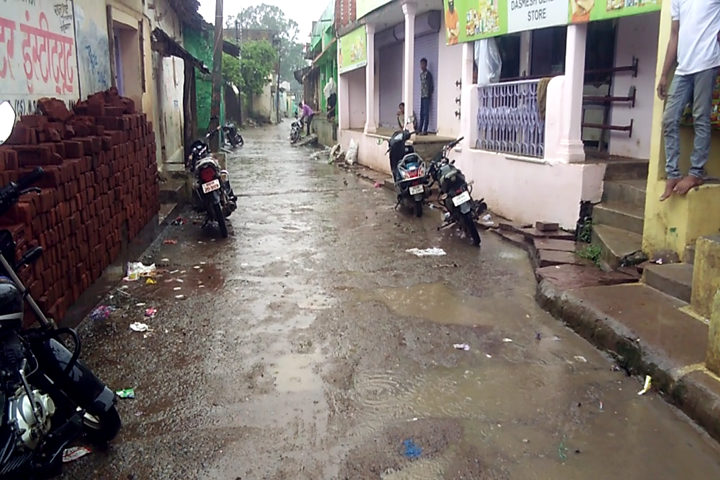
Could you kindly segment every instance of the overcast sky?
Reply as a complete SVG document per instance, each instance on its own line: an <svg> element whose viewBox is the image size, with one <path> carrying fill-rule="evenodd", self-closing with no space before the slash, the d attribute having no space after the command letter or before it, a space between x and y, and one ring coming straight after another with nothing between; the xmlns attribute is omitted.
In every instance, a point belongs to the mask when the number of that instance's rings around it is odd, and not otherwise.
<svg viewBox="0 0 720 480"><path fill-rule="evenodd" d="M262 1L254 0L230 0L224 2L223 15L226 20L229 15L236 16L244 8L254 5L258 5L264 3L278 6L284 10L285 14L288 19L293 19L299 24L300 32L299 39L303 42L307 41L311 30L311 25L313 21L319 20L321 15L329 3L329 0L266 0ZM208 22L214 24L215 6L215 0L200 0L200 5L199 12Z"/></svg>

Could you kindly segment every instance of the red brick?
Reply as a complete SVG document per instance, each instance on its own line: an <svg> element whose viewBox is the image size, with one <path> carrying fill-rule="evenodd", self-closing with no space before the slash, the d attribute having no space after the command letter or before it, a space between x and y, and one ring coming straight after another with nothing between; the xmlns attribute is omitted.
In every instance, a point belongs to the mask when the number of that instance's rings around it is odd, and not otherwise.
<svg viewBox="0 0 720 480"><path fill-rule="evenodd" d="M74 141L67 141L67 140L63 142L65 154L65 158L79 158L83 157L84 153L84 147L82 142Z"/></svg>
<svg viewBox="0 0 720 480"><path fill-rule="evenodd" d="M20 118L20 122L24 125L28 127L39 129L43 129L47 125L48 121L48 117L41 115L22 115Z"/></svg>

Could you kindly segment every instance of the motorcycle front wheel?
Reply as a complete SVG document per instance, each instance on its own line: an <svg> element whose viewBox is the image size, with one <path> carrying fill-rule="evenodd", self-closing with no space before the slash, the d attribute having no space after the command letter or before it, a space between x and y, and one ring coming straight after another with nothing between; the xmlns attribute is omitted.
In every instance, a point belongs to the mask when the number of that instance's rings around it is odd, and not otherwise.
<svg viewBox="0 0 720 480"><path fill-rule="evenodd" d="M464 228L472 240L472 244L475 246L479 246L481 242L478 230L471 213L467 213L462 215L462 219Z"/></svg>
<svg viewBox="0 0 720 480"><path fill-rule="evenodd" d="M113 406L108 411L98 415L93 415L86 412L82 419L85 433L93 444L99 445L103 445L111 441L115 438L122 427L122 422L115 406Z"/></svg>
<svg viewBox="0 0 720 480"><path fill-rule="evenodd" d="M228 238L228 231L225 217L222 211L222 206L218 203L214 205L214 213L215 219L218 223L218 224L222 238Z"/></svg>

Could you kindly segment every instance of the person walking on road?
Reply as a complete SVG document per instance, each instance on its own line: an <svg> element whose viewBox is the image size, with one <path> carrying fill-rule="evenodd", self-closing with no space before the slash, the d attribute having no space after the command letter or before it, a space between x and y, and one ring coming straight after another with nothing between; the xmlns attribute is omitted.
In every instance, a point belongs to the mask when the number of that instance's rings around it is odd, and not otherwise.
<svg viewBox="0 0 720 480"><path fill-rule="evenodd" d="M420 121L419 127L420 135L427 135L429 126L430 108L432 96L434 92L434 82L433 77L427 68L427 59L423 58L420 61L421 74L420 72L421 90L421 98Z"/></svg>
<svg viewBox="0 0 720 480"><path fill-rule="evenodd" d="M311 124L314 117L314 111L310 108L308 104L304 102L301 102L302 116L302 120L306 127L307 135L308 137L310 134Z"/></svg>
<svg viewBox="0 0 720 480"><path fill-rule="evenodd" d="M656 90L660 100L667 100L663 118L663 129L666 159L666 186L660 200L664 201L675 193L683 195L692 189L703 184L706 163L709 156L711 137L711 122L712 96L720 60L720 0L671 0L671 32L662 73ZM692 100L693 123L695 136L689 174L683 177L679 169L680 146L679 127L684 108ZM668 77L672 68L677 63L675 74L668 89Z"/></svg>

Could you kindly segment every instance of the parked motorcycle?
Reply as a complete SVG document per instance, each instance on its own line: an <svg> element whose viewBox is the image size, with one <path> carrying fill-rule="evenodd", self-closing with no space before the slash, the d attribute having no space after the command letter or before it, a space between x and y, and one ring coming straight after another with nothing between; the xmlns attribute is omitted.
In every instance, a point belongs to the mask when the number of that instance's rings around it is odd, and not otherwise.
<svg viewBox="0 0 720 480"><path fill-rule="evenodd" d="M407 142L413 134L406 129L393 133L388 142L388 149L386 153L389 153L390 163L397 195L397 202L395 209L402 204L407 208L414 212L415 216L421 217L423 213L423 202L430 194L427 165Z"/></svg>
<svg viewBox="0 0 720 480"><path fill-rule="evenodd" d="M227 170L221 169L217 160L210 152L208 141L221 130L219 125L216 129L209 131L204 140L198 140L191 145L191 152L187 160L186 167L195 174L196 182L193 188L193 196L197 203L206 213L206 217L203 228L212 220L217 222L223 239L228 236L228 232L226 220L237 208L237 199L231 187Z"/></svg>
<svg viewBox="0 0 720 480"><path fill-rule="evenodd" d="M27 479L56 475L61 473L63 452L69 444L84 432L94 443L103 444L115 438L122 426L116 407L116 395L80 361L81 343L76 331L69 328L58 328L52 319L47 318L18 277L17 272L42 256L42 247L31 248L16 264L16 245L9 230L0 230L0 410L2 417L0 428L0 479ZM30 186L42 177L43 171L39 168L0 189L0 215L5 214L18 200L21 195L41 191ZM15 120L15 113L7 101L0 105L0 143L4 143L11 133ZM24 302L28 304L38 319L39 327L23 329ZM72 351L67 348L61 336L69 336L74 344Z"/></svg>
<svg viewBox="0 0 720 480"><path fill-rule="evenodd" d="M487 210L487 206L483 199L476 201L472 198L472 182L468 183L464 174L454 165L455 161L448 160L447 153L462 141L462 137L445 146L430 163L429 173L432 180L430 187L436 183L439 187L438 203L445 209L445 220L439 229L458 223L472 240L473 245L479 246L481 241L475 221L483 213Z"/></svg>
<svg viewBox="0 0 720 480"><path fill-rule="evenodd" d="M302 120L297 119L291 123L291 131L290 138L291 144L296 144L300 139L303 126Z"/></svg>
<svg viewBox="0 0 720 480"><path fill-rule="evenodd" d="M223 137L223 144L226 149L231 150L244 145L244 140L234 123L230 122L226 122L226 124L222 127ZM213 120L217 121L217 117L211 117L211 123Z"/></svg>

